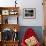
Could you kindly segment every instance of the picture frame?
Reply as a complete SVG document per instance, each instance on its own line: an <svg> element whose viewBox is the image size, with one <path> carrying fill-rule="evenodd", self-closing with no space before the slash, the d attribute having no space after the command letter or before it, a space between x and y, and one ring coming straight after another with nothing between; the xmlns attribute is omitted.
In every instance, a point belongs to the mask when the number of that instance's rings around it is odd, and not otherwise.
<svg viewBox="0 0 46 46"><path fill-rule="evenodd" d="M2 15L9 15L9 10L2 10Z"/></svg>
<svg viewBox="0 0 46 46"><path fill-rule="evenodd" d="M10 10L9 13L11 15L16 15L18 12L14 10Z"/></svg>
<svg viewBox="0 0 46 46"><path fill-rule="evenodd" d="M35 19L36 17L36 8L25 8L23 9L24 13L24 16L22 16L26 19Z"/></svg>

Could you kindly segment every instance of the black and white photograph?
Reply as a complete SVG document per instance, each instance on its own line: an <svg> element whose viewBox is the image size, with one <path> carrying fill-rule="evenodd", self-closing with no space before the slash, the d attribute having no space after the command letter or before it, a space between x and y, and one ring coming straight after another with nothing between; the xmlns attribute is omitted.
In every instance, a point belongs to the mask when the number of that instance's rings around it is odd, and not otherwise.
<svg viewBox="0 0 46 46"><path fill-rule="evenodd" d="M24 18L35 19L36 17L36 9L34 8L25 8L23 9L24 11Z"/></svg>

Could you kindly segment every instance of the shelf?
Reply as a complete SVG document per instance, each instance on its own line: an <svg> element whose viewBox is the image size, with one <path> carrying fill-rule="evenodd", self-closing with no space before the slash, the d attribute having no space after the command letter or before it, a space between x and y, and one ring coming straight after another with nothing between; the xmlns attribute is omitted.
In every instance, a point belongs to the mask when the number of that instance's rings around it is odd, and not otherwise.
<svg viewBox="0 0 46 46"><path fill-rule="evenodd" d="M18 16L19 16L19 7L0 7L0 22L1 24L0 24L0 32L1 32L0 37L2 38L0 39L1 41L0 42L1 43L0 46L18 46L18 42L20 41L18 40L18 31L19 31L20 27L18 23ZM5 38L6 36L5 36L7 34L7 38L6 39L2 39ZM5 32L6 30L6 34L4 35ZM9 31L9 29L11 30ZM15 37L15 35L17 36ZM15 38L15 41L14 41ZM12 38L10 39L10 38ZM9 31L9 32L8 31ZM11 31L11 32L10 31ZM13 32L12 31L13 31ZM8 33L7 32L8 32ZM10 32L10 33L9 32ZM12 33L11 32L12 32ZM11 33L11 34L10 34ZM4 37L3 37L4 36ZM9 40L8 40L9 39ZM8 41L7 40L8 40Z"/></svg>
<svg viewBox="0 0 46 46"><path fill-rule="evenodd" d="M18 17L18 13L19 7L0 7L0 14L5 15L17 15Z"/></svg>
<svg viewBox="0 0 46 46"><path fill-rule="evenodd" d="M18 41L14 41L16 42L12 41L10 42L2 42L3 46L18 46Z"/></svg>
<svg viewBox="0 0 46 46"><path fill-rule="evenodd" d="M2 24L18 24L18 17L16 16L10 15L12 16L2 16Z"/></svg>
<svg viewBox="0 0 46 46"><path fill-rule="evenodd" d="M2 41L5 43L13 43L14 42L15 43L20 41L18 40L14 40L16 41L9 40L11 41Z"/></svg>
<svg viewBox="0 0 46 46"><path fill-rule="evenodd" d="M5 29L6 28L12 29L14 31L15 28L18 32L20 28L21 27L17 24L1 24L0 27L1 25L1 30Z"/></svg>
<svg viewBox="0 0 46 46"><path fill-rule="evenodd" d="M1 23L0 24L18 24L18 16L19 16L19 7L0 7L0 15L1 17L0 18ZM11 19L12 17L15 17L13 19ZM8 18L11 17L11 18ZM16 19L15 19L16 18ZM10 22L11 21L11 22Z"/></svg>

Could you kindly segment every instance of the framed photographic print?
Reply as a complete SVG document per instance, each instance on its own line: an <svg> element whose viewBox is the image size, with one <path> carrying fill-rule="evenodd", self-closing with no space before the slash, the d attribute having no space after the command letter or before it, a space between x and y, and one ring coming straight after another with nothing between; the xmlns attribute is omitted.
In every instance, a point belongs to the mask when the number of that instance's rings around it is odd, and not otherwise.
<svg viewBox="0 0 46 46"><path fill-rule="evenodd" d="M2 15L9 15L9 10L2 10Z"/></svg>
<svg viewBox="0 0 46 46"><path fill-rule="evenodd" d="M11 15L16 15L18 12L13 9L14 10L10 10L9 13Z"/></svg>
<svg viewBox="0 0 46 46"><path fill-rule="evenodd" d="M36 9L34 8L26 8L22 9L24 10L24 18L27 19L27 18L30 19L35 19L36 17Z"/></svg>

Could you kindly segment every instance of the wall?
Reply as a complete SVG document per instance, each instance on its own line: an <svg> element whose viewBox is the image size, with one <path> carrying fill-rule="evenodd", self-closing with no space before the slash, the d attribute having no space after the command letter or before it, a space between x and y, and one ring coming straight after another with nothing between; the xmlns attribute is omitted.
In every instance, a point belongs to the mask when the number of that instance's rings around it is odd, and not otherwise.
<svg viewBox="0 0 46 46"><path fill-rule="evenodd" d="M24 26L19 28L21 28L19 34L20 37L19 37L21 41L21 39L24 32L25 32L25 29L30 28L26 26L31 26L31 28L33 28L37 34L40 41L40 42L43 42L43 30L42 30L42 26L44 26L44 21L43 21L44 20L44 16L43 16L43 6L42 6L42 3L43 1L42 0L17 0L17 3L18 3L17 6L19 6L20 9L19 9L19 14L20 16L19 16L19 24L20 24L20 26ZM23 10L24 8L36 8L36 18L35 19L25 19L23 17L24 14L23 14ZM14 2L15 0L0 0L0 7L4 7L5 6L5 7L10 7L10 6L12 7L15 6L15 3ZM12 17L9 17L9 23L11 20ZM13 21L14 23L16 23ZM14 17L13 17L14 18ZM13 19L14 20L14 19Z"/></svg>
<svg viewBox="0 0 46 46"><path fill-rule="evenodd" d="M20 25L25 26L42 26L43 24L43 11L42 0L26 0L21 3L21 8L19 9L22 9L22 10L19 11L21 11L20 16ZM23 8L36 8L36 19L24 19L23 16L25 14L23 14Z"/></svg>
<svg viewBox="0 0 46 46"><path fill-rule="evenodd" d="M17 2L18 4L16 5L20 7L19 14L20 15L19 18L19 24L22 26L43 26L44 22L43 24L43 16L44 18L43 13L43 9L42 2L44 1L40 0L17 0ZM36 18L34 19L24 19L23 16L24 15L23 12L23 8L36 8ZM2 7L6 6L5 7L9 6L7 7L11 6L15 6L15 5L14 1L16 0L8 0L10 1L6 0L0 0L0 6Z"/></svg>

